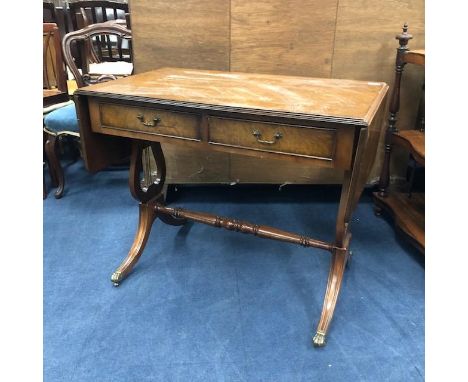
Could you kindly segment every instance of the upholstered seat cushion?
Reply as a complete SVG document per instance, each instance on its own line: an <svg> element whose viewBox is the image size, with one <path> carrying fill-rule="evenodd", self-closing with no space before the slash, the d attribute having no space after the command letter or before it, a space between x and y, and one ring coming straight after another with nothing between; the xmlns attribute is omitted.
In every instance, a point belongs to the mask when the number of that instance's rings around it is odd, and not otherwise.
<svg viewBox="0 0 468 382"><path fill-rule="evenodd" d="M47 114L44 119L44 123L47 130L57 133L65 131L74 132L79 133L78 122L74 103L55 110Z"/></svg>

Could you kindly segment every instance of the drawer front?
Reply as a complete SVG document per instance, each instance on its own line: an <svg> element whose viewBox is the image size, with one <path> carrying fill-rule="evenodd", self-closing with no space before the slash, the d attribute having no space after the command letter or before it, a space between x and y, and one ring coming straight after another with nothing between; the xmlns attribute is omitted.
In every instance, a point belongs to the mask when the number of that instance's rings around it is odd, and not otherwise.
<svg viewBox="0 0 468 382"><path fill-rule="evenodd" d="M144 132L153 135L157 135L185 139L196 140L200 140L200 131L199 133L200 120L199 116L195 114L180 112L175 112L158 109L142 107L132 107L115 104L107 104L103 103L99 105L99 111L100 129L110 128L117 129L122 129L128 131L132 131Z"/></svg>
<svg viewBox="0 0 468 382"><path fill-rule="evenodd" d="M209 119L210 143L242 148L246 148L261 151L271 152L319 159L330 161L334 161L337 142L337 130L328 128L319 128L249 121L211 117Z"/></svg>

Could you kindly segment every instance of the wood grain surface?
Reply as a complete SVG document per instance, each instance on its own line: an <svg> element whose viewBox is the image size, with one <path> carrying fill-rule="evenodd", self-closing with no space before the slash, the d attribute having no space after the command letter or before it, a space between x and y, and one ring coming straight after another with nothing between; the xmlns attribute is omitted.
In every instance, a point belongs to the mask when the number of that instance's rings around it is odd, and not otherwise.
<svg viewBox="0 0 468 382"><path fill-rule="evenodd" d="M217 107L250 109L271 112L322 116L349 120L349 123L369 124L376 113L376 105L380 105L382 97L385 95L387 87L386 83L333 79L287 76L234 72L199 70L175 68L163 68L134 75L115 81L104 82L87 86L84 92L89 93L97 93L122 94L126 97L158 99L185 105L192 104L208 105L213 108Z"/></svg>
<svg viewBox="0 0 468 382"><path fill-rule="evenodd" d="M334 159L337 137L337 133L336 129L318 129L307 127L299 127L281 124L274 124L213 117L209 118L210 134L210 143L236 147L245 147L260 151L276 152L309 157L319 157L330 161ZM258 135L251 133L256 131Z"/></svg>
<svg viewBox="0 0 468 382"><path fill-rule="evenodd" d="M137 0L130 2L130 10L132 21L132 31L134 42L134 50L135 72L141 72L166 66L177 66L191 68L229 70L230 24L230 0L173 0L169 1Z"/></svg>
<svg viewBox="0 0 468 382"><path fill-rule="evenodd" d="M188 113L182 113L170 112L154 108L122 107L121 105L101 104L99 110L102 125L122 129L131 129L137 131L142 131L153 134L183 138L195 140L200 139L198 130L199 120L198 116Z"/></svg>
<svg viewBox="0 0 468 382"><path fill-rule="evenodd" d="M257 1L243 0L231 0L231 70L252 72L310 76L317 77L330 77L335 29L335 22L338 0L312 0L308 1L298 0L261 0Z"/></svg>

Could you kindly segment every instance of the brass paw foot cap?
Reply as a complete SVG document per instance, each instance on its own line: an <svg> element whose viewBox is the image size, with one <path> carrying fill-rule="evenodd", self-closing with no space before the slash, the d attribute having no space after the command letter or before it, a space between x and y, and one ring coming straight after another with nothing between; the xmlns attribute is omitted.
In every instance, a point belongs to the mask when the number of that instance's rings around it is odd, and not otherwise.
<svg viewBox="0 0 468 382"><path fill-rule="evenodd" d="M325 334L318 332L317 332L314 337L313 339L313 343L315 347L321 347L325 346L326 343L325 338Z"/></svg>
<svg viewBox="0 0 468 382"><path fill-rule="evenodd" d="M114 272L111 277L111 280L114 286L119 286L121 281L121 273L119 272Z"/></svg>

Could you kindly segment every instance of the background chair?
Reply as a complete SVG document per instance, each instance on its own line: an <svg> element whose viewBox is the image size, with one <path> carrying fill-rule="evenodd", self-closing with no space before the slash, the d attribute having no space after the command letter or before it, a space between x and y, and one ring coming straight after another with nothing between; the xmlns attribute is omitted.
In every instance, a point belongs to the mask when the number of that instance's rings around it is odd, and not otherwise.
<svg viewBox="0 0 468 382"><path fill-rule="evenodd" d="M43 0L43 23L55 23L58 27L62 36L63 36L71 30L71 24L69 25L68 9L65 2L63 5L65 6L57 6L58 1L51 2L51 0Z"/></svg>
<svg viewBox="0 0 468 382"><path fill-rule="evenodd" d="M70 103L70 99L68 94L66 72L62 54L61 41L59 29L55 23L43 23L43 102L44 114ZM55 162L49 158L46 152L46 147L47 135L44 131L43 145L44 149L44 163L48 164L52 185L58 188L60 175ZM47 194L44 178L43 197L45 198Z"/></svg>
<svg viewBox="0 0 468 382"><path fill-rule="evenodd" d="M85 58L88 51L85 46L94 36L114 36L120 39L131 40L131 31L127 29L125 20L114 20L103 23L93 24L77 31L72 32L65 35L62 42L62 48L65 61L76 81L78 88L95 83L111 80L118 76L109 74L93 76L93 75L79 70L72 54L72 46L76 44L80 45L80 50ZM77 117L74 103L65 106L52 111L45 116L44 121L44 129L46 136L45 150L48 161L54 169L58 185L54 197L59 198L63 195L64 187L64 176L58 156L58 139L65 135L79 138L79 130ZM90 63L87 59L83 63L85 67Z"/></svg>
<svg viewBox="0 0 468 382"><path fill-rule="evenodd" d="M57 24L57 17L55 7L56 6L52 3L47 1L43 1L43 22L46 23L48 22Z"/></svg>
<svg viewBox="0 0 468 382"><path fill-rule="evenodd" d="M78 61L76 65L86 73L90 69L93 74L109 74L110 71L120 74L131 74L133 67L132 65L123 65L103 64L119 62L132 63L132 56L131 41L123 40L117 36L103 35L96 35L90 41L86 48L89 50L86 54L88 63L95 64L88 67L82 67L82 63ZM111 20L127 20L127 28L129 28L129 21L128 4L119 2L102 0L100 1L76 1L69 4L69 13L73 30L78 30L92 24L101 23Z"/></svg>
<svg viewBox="0 0 468 382"><path fill-rule="evenodd" d="M45 107L62 102L65 102L69 100L67 85L67 81L66 72L62 56L60 33L56 23L43 23L43 106Z"/></svg>

